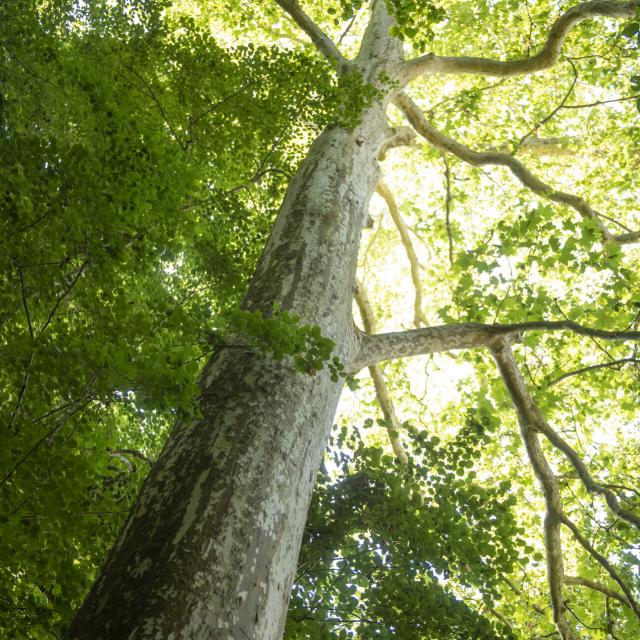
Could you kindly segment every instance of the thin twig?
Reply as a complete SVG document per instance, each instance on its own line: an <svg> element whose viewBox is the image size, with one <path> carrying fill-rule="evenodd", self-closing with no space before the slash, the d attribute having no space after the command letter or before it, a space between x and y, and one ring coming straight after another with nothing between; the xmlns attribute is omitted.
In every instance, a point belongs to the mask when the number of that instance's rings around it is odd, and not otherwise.
<svg viewBox="0 0 640 640"><path fill-rule="evenodd" d="M445 197L445 223L448 240L449 258L450 265L453 266L454 261L453 254L453 241L450 216L451 217L452 194L451 187L451 176L450 167L446 155L443 153L444 173L446 194Z"/></svg>
<svg viewBox="0 0 640 640"><path fill-rule="evenodd" d="M403 464L407 464L408 458L400 438L400 425L395 412L395 408L387 387L382 370L378 364L374 364L369 367L369 372L374 384L378 401L385 419L385 425L394 454ZM361 315L364 331L369 332L375 331L375 317L362 283L357 280L355 290L355 298Z"/></svg>
<svg viewBox="0 0 640 640"><path fill-rule="evenodd" d="M552 380L544 385L548 388L557 384L568 378L587 372L606 368L619 367L624 364L629 363L633 363L640 364L640 360L633 357L627 358L611 361L613 362L602 363L581 368L564 374Z"/></svg>

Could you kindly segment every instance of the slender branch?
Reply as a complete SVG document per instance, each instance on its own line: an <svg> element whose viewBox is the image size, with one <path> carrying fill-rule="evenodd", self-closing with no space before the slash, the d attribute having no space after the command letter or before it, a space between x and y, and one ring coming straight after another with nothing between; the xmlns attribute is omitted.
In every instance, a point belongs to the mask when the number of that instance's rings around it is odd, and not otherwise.
<svg viewBox="0 0 640 640"><path fill-rule="evenodd" d="M34 339L34 332L30 314L29 312L26 293L24 280L24 276L23 272L22 267L19 266L18 268L20 280L22 301L27 321L29 333L32 340Z"/></svg>
<svg viewBox="0 0 640 640"><path fill-rule="evenodd" d="M338 64L339 66L348 64L348 62L343 56L333 42L320 28L304 11L296 0L275 0L280 6L309 37L319 52L329 60Z"/></svg>
<svg viewBox="0 0 640 640"><path fill-rule="evenodd" d="M518 144L518 147L522 146L527 141L537 132L539 128L543 126L553 118L562 108L572 93L578 80L578 73L575 64L571 59L567 59L572 69L573 77L569 88L566 92L560 103L545 117L532 127L530 131L523 136Z"/></svg>
<svg viewBox="0 0 640 640"><path fill-rule="evenodd" d="M395 412L395 408L387 387L382 370L378 364L374 364L369 367L369 372L374 384L378 401L385 420L385 424L391 445L395 455L403 464L407 464L408 458L399 436L400 430L400 425ZM375 332L375 318L368 298L361 282L357 281L355 289L355 299L361 314L363 326L366 332Z"/></svg>
<svg viewBox="0 0 640 640"><path fill-rule="evenodd" d="M14 409L13 409L10 420L7 427L8 429L12 428L20 412L22 403L27 387L29 381L31 365L33 364L34 353L33 349L30 354L29 359L25 367L23 378Z"/></svg>
<svg viewBox="0 0 640 640"><path fill-rule="evenodd" d="M176 142L183 152L187 151L188 146L188 142L183 141L172 124L161 102L152 88L150 83L139 73L132 66L126 67L142 84L144 88L140 91L154 102L157 107L175 142Z"/></svg>
<svg viewBox="0 0 640 640"><path fill-rule="evenodd" d="M342 33L338 39L337 46L340 46L347 35L353 26L358 17L359 12L361 11L357 10L359 11L355 11L352 17L347 26Z"/></svg>
<svg viewBox="0 0 640 640"><path fill-rule="evenodd" d="M502 337L516 337L523 332L532 331L569 331L581 335L615 341L619 340L640 341L640 331L609 331L590 328L568 320L559 321L534 321L522 323L502 325L498 324L464 323L434 326L397 332L363 336L360 352L354 360L350 368L350 372L356 372L362 368L381 361L399 358L453 350L492 346Z"/></svg>
<svg viewBox="0 0 640 640"><path fill-rule="evenodd" d="M499 81L479 87L475 87L467 91L463 94L460 92L443 98L429 107L427 113L431 116L440 108L449 103L459 101L462 95L466 97L470 95L472 96L476 96L486 91L488 92L502 85L506 82L506 78Z"/></svg>
<svg viewBox="0 0 640 640"><path fill-rule="evenodd" d="M540 416L537 426L539 430L555 448L559 450L568 458L575 470L587 491L594 495L602 495L605 499L610 509L614 514L640 529L640 517L634 513L626 510L621 507L617 498L614 493L607 488L596 481L590 474L584 462L577 452Z"/></svg>
<svg viewBox="0 0 640 640"><path fill-rule="evenodd" d="M4 485L30 456L46 441L51 437L53 437L58 430L63 427L63 423L56 424L37 440L32 447L23 454L14 465L12 469L7 472L0 482L0 486Z"/></svg>
<svg viewBox="0 0 640 640"><path fill-rule="evenodd" d="M259 79L255 79L246 83L236 91L230 94L218 101L196 116L190 116L189 119L190 129L203 118L229 101L260 81Z"/></svg>
<svg viewBox="0 0 640 640"><path fill-rule="evenodd" d="M590 341L595 345L597 349L604 353L608 357L611 362L615 361L612 355L608 352L606 348L599 343L594 336L588 336ZM560 305L557 298L554 298L554 302L555 306L565 320L569 320L568 316Z"/></svg>
<svg viewBox="0 0 640 640"><path fill-rule="evenodd" d="M640 359L632 357L622 359L611 361L613 362L602 363L585 367L563 374L547 383L546 386L548 388L557 384L573 376L579 375L586 372L597 370L605 368L619 367L624 364L631 363L640 364Z"/></svg>
<svg viewBox="0 0 640 640"><path fill-rule="evenodd" d="M626 606L631 606L626 596L616 590L612 589L601 583L579 576L565 576L564 580L567 585L583 586L602 593L607 596L615 599Z"/></svg>
<svg viewBox="0 0 640 640"><path fill-rule="evenodd" d="M392 192L382 179L377 186L377 191L385 201L391 216L400 236L402 244L405 250L410 267L411 276L415 292L414 303L414 325L417 327L428 324L422 309L423 305L422 300L423 295L420 274L419 262L413 246L409 231L401 215L395 199Z"/></svg>
<svg viewBox="0 0 640 640"><path fill-rule="evenodd" d="M623 492L633 493L640 498L640 491L631 487L619 484L613 483L603 483L603 486Z"/></svg>
<svg viewBox="0 0 640 640"><path fill-rule="evenodd" d="M577 526L563 514L563 524L571 530L575 539L609 574L614 581L618 583L635 615L640 619L640 606L636 601L632 592L615 569L607 559L595 549L587 539L582 535Z"/></svg>
<svg viewBox="0 0 640 640"><path fill-rule="evenodd" d="M511 590L519 596L523 595L522 589L521 589L515 584L507 576L503 575L499 578L509 586ZM531 607L535 613L542 616L546 616L545 610L541 608L534 603L527 603L527 606L531 606Z"/></svg>
<svg viewBox="0 0 640 640"><path fill-rule="evenodd" d="M563 640L577 640L576 634L567 621L565 615L567 608L563 598L564 567L562 551L561 526L563 518L560 492L557 479L542 450L536 431L540 412L531 400L525 383L520 373L511 349L507 341L503 340L491 350L516 409L522 438L532 467L541 487L545 501L544 537L547 563L547 573L554 620Z"/></svg>
<svg viewBox="0 0 640 640"><path fill-rule="evenodd" d="M511 630L513 630L512 626L506 618L495 609L492 607L487 605L487 610L506 627Z"/></svg>
<svg viewBox="0 0 640 640"><path fill-rule="evenodd" d="M445 201L445 225L447 234L448 242L449 261L452 267L454 262L453 253L453 241L450 217L451 217L452 194L451 185L451 172L449 163L445 153L443 155L445 186L446 190Z"/></svg>
<svg viewBox="0 0 640 640"><path fill-rule="evenodd" d="M39 340L52 321L58 308L63 301L69 294L76 284L83 273L88 263L88 257L80 267L64 291L58 297L55 302L53 307L49 313L45 322L38 333L36 340Z"/></svg>
<svg viewBox="0 0 640 640"><path fill-rule="evenodd" d="M570 206L584 217L595 221L605 241L613 241L623 244L635 242L640 239L640 232L632 232L619 235L612 235L600 219L599 213L595 210L581 197L561 191L556 190L536 176L517 159L509 154L498 151L476 152L440 132L430 125L415 102L405 94L401 93L394 98L395 103L405 115L413 127L431 144L442 152L449 152L466 162L474 166L499 165L507 167L520 182L537 194L551 201Z"/></svg>
<svg viewBox="0 0 640 640"><path fill-rule="evenodd" d="M459 74L463 73L501 77L521 75L536 72L552 66L557 60L568 34L574 26L585 20L595 17L632 18L640 5L640 0L634 0L627 2L620 2L609 0L592 0L573 6L559 17L549 31L547 39L542 48L536 55L521 59L503 61L476 57L460 57L440 56L430 53L408 61L402 65L397 78L401 88L421 74L450 73Z"/></svg>
<svg viewBox="0 0 640 640"><path fill-rule="evenodd" d="M578 109L594 107L602 105L626 101L631 100L636 100L640 98L640 94L633 95L612 99L590 102L592 103L562 105L561 109Z"/></svg>

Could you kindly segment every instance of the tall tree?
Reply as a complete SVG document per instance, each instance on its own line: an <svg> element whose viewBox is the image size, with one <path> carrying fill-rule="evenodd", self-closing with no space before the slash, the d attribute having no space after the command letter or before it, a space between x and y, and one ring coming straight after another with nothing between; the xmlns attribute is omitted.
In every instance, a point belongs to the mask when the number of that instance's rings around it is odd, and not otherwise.
<svg viewBox="0 0 640 640"><path fill-rule="evenodd" d="M496 606L499 575L518 594L509 576L517 557L511 543L525 532L508 519L508 484L488 492L469 478L465 490L455 482L483 447L501 445L495 414L510 401L518 420L522 443L542 496L548 595L555 627L562 640L577 638L587 626L566 592L578 586L605 596L602 629L614 636L617 617L640 618L633 529L638 527L637 494L625 465L591 463L579 453L579 444L551 424L562 416L554 386L569 376L635 365L637 275L631 268L640 234L633 222L634 176L611 185L618 205L612 212L601 194L582 197L578 172L560 189L543 158L567 156L580 142L560 116L609 103L632 107L627 98L601 96L601 60L612 58L620 79L603 85L627 83L637 56L637 2L593 1L578 3L551 17L549 3L519 9L515 3L453 3L446 12L431 3L384 2L317 5L314 20L297 2L277 0L283 13L330 64L249 46L225 53L203 28L166 5L128 5L102 13L102 4L59 5L59 15L38 11L9 21L16 29L4 50L10 78L4 133L8 150L21 141L6 169L10 205L8 271L14 291L2 324L25 337L15 347L14 399L6 417L15 445L2 485L19 489L10 516L24 529L23 504L32 504L47 476L41 469L17 484L18 473L65 429L74 411L97 399L103 405L123 396L121 414L136 413L135 393L150 397L147 412L179 402L183 410L92 590L67 633L68 638L281 638L310 500L345 378L369 367L403 481L393 499L406 529L397 540L416 540L415 564L432 577L434 616L450 624L428 628L428 620L406 623L416 637L514 634L518 613ZM191 409L187 381L172 394L151 392L170 372L154 366L162 353L173 366L198 356L182 343L197 321L167 321L174 308L154 288L191 301L195 319L208 313L207 293L186 290L179 271L190 268L213 278L241 271L268 225L237 193L272 173L292 174L306 130L290 131L293 117L326 125L294 173L246 293L200 376L199 412ZM481 388L456 442L444 447L415 433L407 454L381 363L386 360L465 349L488 376L486 353L492 355L507 392ZM397 147L414 146L419 135L445 170L445 221L430 240L445 249L440 278L449 269L457 280L449 301L437 311L423 304L420 257L391 187L381 179L380 164ZM411 268L414 329L375 335L375 315L356 276L360 243L376 188L389 209ZM354 473L335 489L322 483L311 515L334 518L333 546L346 547L361 525L339 509L339 501L367 510L368 527L360 533L378 541L368 560L391 561L382 545L380 515L372 494L394 484L367 445L350 435L347 467ZM51 376L59 334L79 325L60 316L62 308L81 313L92 310L84 325L112 344L130 323L152 337L137 348L109 351L95 341L88 355L84 341L64 347L85 354L76 389L61 384L37 406L29 390ZM456 229L451 217L464 162L472 167L503 166L532 194L497 196L481 230ZM235 139L213 141L221 124L253 132L240 154L259 157L263 140L285 140L279 167L272 161L277 141L243 184L233 185ZM60 123L46 117L47 83L16 42L25 31L58 66L52 80ZM521 340L542 359L575 365L539 391L525 357L520 365L512 350ZM101 461L84 481L97 494L115 480L106 471L103 453L131 467L134 450L113 446L110 437L91 445ZM500 622L500 631L438 585L452 570L461 576L469 565L466 587L484 594L480 607ZM33 266L25 254L38 244L22 234L52 232L40 222L53 215L69 248L45 245L52 254ZM461 78L462 91L441 101L455 114L437 129L439 103L421 109L421 99L432 99L443 77ZM507 84L549 70L544 82L565 80L557 70L562 58L571 72L566 90L533 91L530 84ZM502 92L510 124L477 104L495 89ZM470 20L495 20L495 42L459 28ZM417 545L422 527L455 540L430 551ZM635 161L637 126L614 148L627 150L615 169ZM216 311L231 305L243 279L216 290ZM303 564L315 561L318 521L311 518ZM357 35L340 48L326 32L343 23ZM28 107L11 97L26 80L39 88ZM491 133L470 126L470 112L496 117ZM307 580L298 583L297 601L330 587ZM418 49L444 47L447 54L406 55L403 39ZM34 425L55 414L51 426L29 447ZM578 361L588 341L608 359ZM290 637L309 637L302 618L286 627ZM580 104L570 101L583 83L597 96ZM563 285L572 278L596 290L586 296ZM238 248L243 265L229 265L228 242ZM65 113L70 91L76 91L77 115ZM99 315L82 297L98 297L106 312ZM87 201L107 214L86 221ZM448 133L469 133L479 152ZM364 332L353 321L354 288ZM24 166L42 181L24 186ZM233 96L240 101L225 121L224 107ZM105 58L114 62L108 75L94 65ZM472 540L472 524L492 534ZM216 264L198 264L213 248ZM40 584L44 597L57 598L49 585ZM77 453L73 428L64 440ZM490 563L499 569L495 580L485 576ZM232 82L239 69L246 73L241 87ZM591 509L575 511L581 500L592 500ZM72 70L81 80L62 88ZM191 242L202 243L200 255L186 249ZM567 574L567 552L573 568L590 570ZM233 25L247 18L238 5ZM515 210L500 221L501 205ZM62 272L37 271L51 263ZM126 261L144 266L134 275ZM638 444L622 442L630 456ZM87 152L98 138L100 153ZM91 274L91 287L77 288ZM435 285L430 299L443 298ZM126 288L117 280L129 272Z"/></svg>

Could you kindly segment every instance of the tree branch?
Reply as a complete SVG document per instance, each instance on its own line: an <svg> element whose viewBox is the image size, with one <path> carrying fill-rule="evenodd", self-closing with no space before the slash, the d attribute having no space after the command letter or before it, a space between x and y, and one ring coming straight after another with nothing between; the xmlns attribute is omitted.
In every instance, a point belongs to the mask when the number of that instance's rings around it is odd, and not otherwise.
<svg viewBox="0 0 640 640"><path fill-rule="evenodd" d="M460 57L440 56L430 53L405 62L400 69L397 79L401 88L419 75L440 73L469 74L506 77L532 73L548 68L556 62L567 37L573 27L583 21L595 17L632 18L640 5L640 0L634 0L627 2L620 2L608 0L592 0L573 6L559 17L549 31L547 39L539 53L523 59L503 61L474 57Z"/></svg>
<svg viewBox="0 0 640 640"><path fill-rule="evenodd" d="M492 353L516 409L523 439L531 464L543 490L546 506L545 529L545 543L547 550L548 575L555 620L563 639L576 637L570 634L566 636L561 625L563 612L567 608L561 598L562 586L559 582L564 580L559 530L561 523L570 529L574 537L585 550L606 569L610 576L618 583L635 614L640 618L640 608L634 599L631 591L608 560L597 551L581 533L577 526L563 512L557 477L549 466L538 439L538 432L542 432L548 439L548 426L542 413L532 398L521 375L507 339L492 347Z"/></svg>
<svg viewBox="0 0 640 640"><path fill-rule="evenodd" d="M78 269L64 291L57 297L53 307L50 311L46 320L36 336L35 341L39 340L42 335L54 319L55 314L58 308L74 287L83 273L88 264L89 260L87 257Z"/></svg>
<svg viewBox="0 0 640 640"><path fill-rule="evenodd" d="M309 37L321 54L330 61L337 63L339 67L349 63L343 56L334 43L304 11L296 0L275 0L280 6Z"/></svg>
<svg viewBox="0 0 640 640"><path fill-rule="evenodd" d="M405 250L410 267L411 276L415 292L414 303L414 326L427 325L428 323L424 315L422 308L422 286L420 278L420 271L419 264L408 229L401 215L395 199L392 192L382 179L377 186L377 191L385 201L391 216L400 236L402 244Z"/></svg>
<svg viewBox="0 0 640 640"><path fill-rule="evenodd" d="M27 301L27 297L25 288L24 277L23 271L21 266L18 266L18 269L20 280L22 301L27 321L28 328L31 339L34 340L35 338L33 327Z"/></svg>
<svg viewBox="0 0 640 640"><path fill-rule="evenodd" d="M445 153L443 155L445 186L446 193L445 196L445 225L448 241L448 252L450 265L453 266L454 262L453 251L453 240L451 224L451 210L452 200L451 177L451 170Z"/></svg>
<svg viewBox="0 0 640 640"><path fill-rule="evenodd" d="M582 374L586 372L607 368L620 368L622 365L630 363L640 364L640 359L633 357L629 357L610 362L597 364L588 366L563 374L547 383L546 386L548 388L557 384L570 377Z"/></svg>
<svg viewBox="0 0 640 640"><path fill-rule="evenodd" d="M499 165L507 167L520 182L537 194L551 201L570 206L584 217L595 221L605 241L613 241L622 244L627 244L635 242L640 239L640 232L633 232L617 235L613 235L600 220L599 215L582 197L556 190L537 177L518 160L511 155L499 151L477 152L443 134L430 125L415 102L405 94L401 93L394 98L395 103L405 115L411 124L428 142L441 151L451 153L466 162L474 166Z"/></svg>
<svg viewBox="0 0 640 640"><path fill-rule="evenodd" d="M12 412L11 417L7 426L8 429L12 429L15 422L20 412L22 404L29 380L30 372L34 357L34 350L32 349L30 353L29 359L25 367L25 368L21 385L14 408Z"/></svg>
<svg viewBox="0 0 640 640"><path fill-rule="evenodd" d="M581 533L578 528L573 522L563 515L563 524L570 529L575 539L609 574L614 581L618 583L635 615L640 619L640 605L636 602L630 589L624 582L618 573L608 560L594 548L591 544Z"/></svg>
<svg viewBox="0 0 640 640"><path fill-rule="evenodd" d="M390 129L388 137L381 147L378 156L378 160L381 161L385 159L388 150L401 146L414 146L415 144L417 135L413 128L408 126L403 126L399 127L394 127Z"/></svg>
<svg viewBox="0 0 640 640"><path fill-rule="evenodd" d="M592 103L562 105L561 109L575 109L590 108L603 105L631 100L636 100L640 98L640 94L633 95L612 99L590 102Z"/></svg>
<svg viewBox="0 0 640 640"><path fill-rule="evenodd" d="M385 424L391 445L395 455L403 464L407 464L408 458L399 436L400 430L400 425L396 415L394 405L385 382L383 372L378 364L374 364L369 367L369 372L374 384L378 401L385 420ZM360 311L364 330L369 333L375 331L375 318L365 291L361 282L357 281L355 289L355 299Z"/></svg>
<svg viewBox="0 0 640 640"><path fill-rule="evenodd" d="M603 584L580 576L565 576L564 580L566 585L576 585L583 586L602 593L607 596L615 599L626 606L631 606L626 596L615 590L610 588Z"/></svg>
<svg viewBox="0 0 640 640"><path fill-rule="evenodd" d="M569 88L566 92L560 103L546 116L532 127L520 140L517 147L520 147L532 140L540 140L536 137L534 137L539 129L551 120L562 108L572 93L578 80L578 73L575 63L570 59L568 59L573 75L572 81Z"/></svg>
<svg viewBox="0 0 640 640"><path fill-rule="evenodd" d="M524 381L519 371L512 351L507 341L503 340L491 350L516 409L522 438L532 467L543 492L546 510L544 524L544 536L547 564L548 581L554 620L563 640L577 640L576 634L565 618L566 607L562 593L564 578L564 570L561 535L562 513L561 497L557 479L542 450L537 434L537 423L540 417L540 412L530 397Z"/></svg>
<svg viewBox="0 0 640 640"><path fill-rule="evenodd" d="M568 458L575 470L587 491L594 495L602 495L605 499L610 509L614 514L640 529L640 517L632 512L626 510L621 507L617 498L614 493L593 479L583 461L576 451L540 416L537 428L555 448L559 450Z"/></svg>
<svg viewBox="0 0 640 640"><path fill-rule="evenodd" d="M497 324L465 323L442 325L410 330L363 336L360 352L351 365L350 372L354 373L364 367L386 360L453 350L493 346L503 337L515 338L519 334L529 331L569 331L581 335L615 341L619 340L640 341L640 331L609 331L590 328L568 320L559 321L534 321L522 323L501 325Z"/></svg>

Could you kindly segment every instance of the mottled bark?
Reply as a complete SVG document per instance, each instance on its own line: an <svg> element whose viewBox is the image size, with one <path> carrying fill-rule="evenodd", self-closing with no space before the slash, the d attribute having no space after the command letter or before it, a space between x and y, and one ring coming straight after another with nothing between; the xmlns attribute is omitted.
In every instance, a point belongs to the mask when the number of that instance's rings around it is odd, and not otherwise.
<svg viewBox="0 0 640 640"><path fill-rule="evenodd" d="M69 633L69 638L203 638L268 640L280 637L312 488L321 460L341 389L325 372L313 377L296 372L288 362L277 362L251 348L222 347L207 366L201 377L203 420L178 425L153 469L115 549ZM360 232L370 196L379 177L375 160L385 131L380 109L367 113L366 131L349 132L334 126L317 139L291 186L243 304L246 309L270 313L275 301L317 325L337 343L337 355L347 361L356 353L358 338L351 319L352 290Z"/></svg>
<svg viewBox="0 0 640 640"><path fill-rule="evenodd" d="M103 570L68 633L68 639L276 640L282 636L288 601L312 489L321 462L341 389L325 371L313 376L297 373L288 361L278 362L250 347L221 346L201 375L203 419L178 424L149 476L124 529ZM292 181L242 306L270 314L275 303L317 326L336 343L335 354L347 364L357 354L361 337L352 320L352 299L359 240L370 199L379 178L377 158L389 135L383 102L376 102L364 113L360 124L353 132L334 125L320 135ZM390 23L383 2L378 2L360 56L354 62L372 82L400 60L400 45L388 35ZM296 3L280 3L297 9Z"/></svg>

